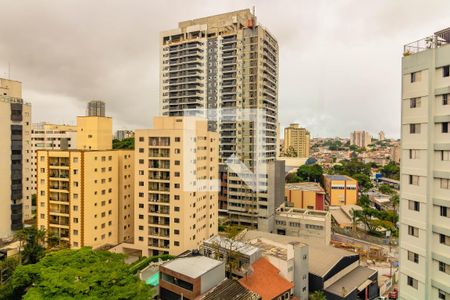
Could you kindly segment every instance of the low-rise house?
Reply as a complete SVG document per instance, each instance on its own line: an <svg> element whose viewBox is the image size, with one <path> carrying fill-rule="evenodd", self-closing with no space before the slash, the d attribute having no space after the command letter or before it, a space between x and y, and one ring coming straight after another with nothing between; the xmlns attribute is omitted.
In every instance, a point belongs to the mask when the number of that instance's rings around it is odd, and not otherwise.
<svg viewBox="0 0 450 300"><path fill-rule="evenodd" d="M275 217L275 224L272 232L276 232L277 234L284 235L302 237L306 239L311 238L316 238L322 240L323 244L327 245L330 243L331 235L331 214L327 211L304 209L300 209L291 207L287 207L283 204L276 210Z"/></svg>
<svg viewBox="0 0 450 300"><path fill-rule="evenodd" d="M353 211L362 211L362 207L361 207L357 205L343 205L345 206L341 206L331 207L329 208L329 212L331 213L333 220L338 227L345 229L352 229L355 224L354 223Z"/></svg>
<svg viewBox="0 0 450 300"><path fill-rule="evenodd" d="M190 256L180 257L163 264L159 268L160 275L159 288L159 294L161 298L165 300L191 299L196 299L221 283L225 278L225 262L200 255L188 255Z"/></svg>

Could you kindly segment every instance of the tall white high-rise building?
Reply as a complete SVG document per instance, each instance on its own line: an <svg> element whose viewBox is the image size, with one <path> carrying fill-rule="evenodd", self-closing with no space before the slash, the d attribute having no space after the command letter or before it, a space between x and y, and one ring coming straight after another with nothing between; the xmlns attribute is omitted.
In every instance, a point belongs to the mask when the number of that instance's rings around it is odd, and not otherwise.
<svg viewBox="0 0 450 300"><path fill-rule="evenodd" d="M178 28L161 33L160 105L162 115L168 116L195 115L207 115L207 111L218 117L209 118L209 130L220 132L220 155L222 187L219 203L220 210L227 213L232 222L250 226L257 226L262 230L267 229L274 220L275 207L283 201L283 178L284 166L276 162L278 111L278 60L279 52L277 40L267 29L257 23L256 16L247 9L228 13L180 22ZM244 164L232 169L226 162L231 160L234 164L238 159ZM252 109L257 114L261 124L250 117ZM245 170L258 175L245 174ZM262 136L261 143L257 140ZM244 176L248 181L243 181Z"/></svg>
<svg viewBox="0 0 450 300"><path fill-rule="evenodd" d="M450 28L405 46L402 64L401 182L400 223L400 299L450 299L450 107L449 103L450 83Z"/></svg>
<svg viewBox="0 0 450 300"><path fill-rule="evenodd" d="M31 166L31 145L30 141L31 127L31 104L23 102L22 95L22 86L21 82L0 78L0 185L0 238L10 237L14 231L22 228L24 220L31 219L31 190L30 186L31 180L30 170Z"/></svg>

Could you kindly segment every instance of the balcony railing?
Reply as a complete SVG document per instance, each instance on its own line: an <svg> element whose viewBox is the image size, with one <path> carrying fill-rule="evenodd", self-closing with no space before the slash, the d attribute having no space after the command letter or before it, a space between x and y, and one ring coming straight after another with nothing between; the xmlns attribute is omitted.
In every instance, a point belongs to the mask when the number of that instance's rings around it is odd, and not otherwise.
<svg viewBox="0 0 450 300"><path fill-rule="evenodd" d="M404 46L404 51L403 55L406 56L427 50L441 47L449 43L450 35L450 29L447 29L434 34L434 35L415 41Z"/></svg>

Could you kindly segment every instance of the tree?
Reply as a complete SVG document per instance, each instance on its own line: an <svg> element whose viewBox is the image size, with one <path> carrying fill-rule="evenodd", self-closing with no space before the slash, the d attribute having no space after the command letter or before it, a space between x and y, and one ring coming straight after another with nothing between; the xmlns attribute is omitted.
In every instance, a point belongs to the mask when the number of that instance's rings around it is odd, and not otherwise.
<svg viewBox="0 0 450 300"><path fill-rule="evenodd" d="M400 167L394 162L392 161L385 165L381 171L381 173L383 176L384 177L390 178L395 180L399 180L400 178Z"/></svg>
<svg viewBox="0 0 450 300"><path fill-rule="evenodd" d="M316 291L312 293L309 298L311 300L326 300L326 297L323 291Z"/></svg>
<svg viewBox="0 0 450 300"><path fill-rule="evenodd" d="M151 288L146 285L130 272L128 266L123 262L124 258L122 255L104 251L97 251L87 248L83 248L79 250L71 250L67 249L49 253L40 262L30 265L24 265L17 267L8 283L0 294L8 299L23 299L27 300L38 299L150 299L153 293Z"/></svg>
<svg viewBox="0 0 450 300"><path fill-rule="evenodd" d="M393 207L394 209L395 212L398 206L400 201L399 196L396 192L394 195L392 195L390 199Z"/></svg>
<svg viewBox="0 0 450 300"><path fill-rule="evenodd" d="M298 175L300 181L305 182L311 182L309 181L317 182L321 182L322 177L323 173L323 169L320 165L316 164L312 164L314 165L303 165L297 169L297 177Z"/></svg>
<svg viewBox="0 0 450 300"><path fill-rule="evenodd" d="M379 191L384 194L390 195L394 193L393 189L388 185L386 184L381 184L379 187Z"/></svg>
<svg viewBox="0 0 450 300"><path fill-rule="evenodd" d="M287 157L297 157L297 155L298 155L293 146L289 146L284 152L284 156Z"/></svg>
<svg viewBox="0 0 450 300"><path fill-rule="evenodd" d="M129 137L131 138L126 138L122 140L114 139L113 142L113 149L134 149L135 144L135 140L134 137Z"/></svg>
<svg viewBox="0 0 450 300"><path fill-rule="evenodd" d="M293 183L300 182L300 178L298 177L296 173L289 173L286 175L285 182L288 183Z"/></svg>
<svg viewBox="0 0 450 300"><path fill-rule="evenodd" d="M27 264L33 264L38 262L40 258L44 257L45 247L45 239L46 235L45 230L39 229L35 227L26 227L16 232L15 237L19 242L19 257L20 263Z"/></svg>
<svg viewBox="0 0 450 300"><path fill-rule="evenodd" d="M353 175L353 178L358 181L358 186L362 189L360 190L366 191L373 187L373 185L370 179L370 177L364 174L359 174L359 173Z"/></svg>

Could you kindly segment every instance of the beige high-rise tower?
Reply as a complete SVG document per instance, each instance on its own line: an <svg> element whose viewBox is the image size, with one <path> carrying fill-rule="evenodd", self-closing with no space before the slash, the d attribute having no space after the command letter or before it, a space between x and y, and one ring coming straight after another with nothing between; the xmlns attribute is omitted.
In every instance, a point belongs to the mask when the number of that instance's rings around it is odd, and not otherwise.
<svg viewBox="0 0 450 300"><path fill-rule="evenodd" d="M294 150L297 157L309 157L310 149L310 134L305 128L301 128L298 124L292 124L284 129L284 151L287 152L290 148Z"/></svg>
<svg viewBox="0 0 450 300"><path fill-rule="evenodd" d="M409 44L404 47L404 56L402 60L402 101L401 146L401 185L400 218L400 298L409 300L420 299L450 299L450 103L450 29L446 29L421 40Z"/></svg>
<svg viewBox="0 0 450 300"><path fill-rule="evenodd" d="M14 231L22 228L24 220L31 219L31 137L31 104L23 102L22 95L22 86L21 82L0 78L0 185L0 238L10 237Z"/></svg>
<svg viewBox="0 0 450 300"><path fill-rule="evenodd" d="M247 9L181 22L179 28L161 33L160 80L160 103L162 115L169 116L196 115L208 116L210 130L217 131L220 135L220 150L221 176L224 180L221 203L221 210L228 214L232 222L250 226L258 226L261 230L268 229L273 221L275 207L283 201L283 188L278 185L284 168L280 163L276 163L278 111L278 43L272 34L265 28L257 23L256 16ZM254 119L246 119L245 115L250 115L252 109L263 122L258 125ZM237 159L246 167L230 168L228 162L237 163ZM262 134L261 142L257 142Z"/></svg>
<svg viewBox="0 0 450 300"><path fill-rule="evenodd" d="M46 229L50 235L57 235L62 242L73 248L88 246L95 248L115 245L123 241L132 242L134 230L134 150L112 150L112 121L110 117L92 116L82 116L77 118L77 142L76 149L70 150L38 150L36 155L37 185L37 224L39 228Z"/></svg>
<svg viewBox="0 0 450 300"><path fill-rule="evenodd" d="M135 171L136 184L135 199L135 246L141 250L144 256L156 255L166 253L177 255L187 250L198 249L204 240L216 235L218 230L218 134L207 130L207 121L193 117L155 117L152 129L136 130L135 135L136 142Z"/></svg>

